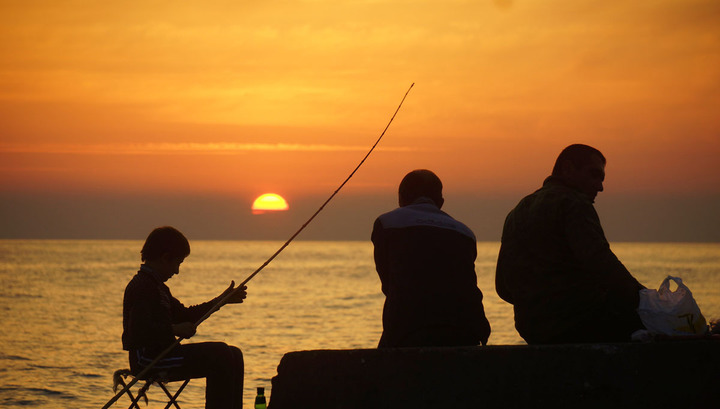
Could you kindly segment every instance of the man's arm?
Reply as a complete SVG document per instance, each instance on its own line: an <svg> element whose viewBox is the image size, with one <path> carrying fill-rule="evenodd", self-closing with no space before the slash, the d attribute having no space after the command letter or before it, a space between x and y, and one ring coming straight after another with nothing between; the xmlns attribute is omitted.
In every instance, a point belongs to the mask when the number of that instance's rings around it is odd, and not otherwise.
<svg viewBox="0 0 720 409"><path fill-rule="evenodd" d="M376 219L371 236L371 240L374 246L374 259L377 273L381 281L381 289L383 293L387 295L386 288L385 288L387 261L387 247L384 240L386 239L384 229L379 219Z"/></svg>
<svg viewBox="0 0 720 409"><path fill-rule="evenodd" d="M583 264L587 271L605 276L608 280L616 285L627 287L629 291L638 291L644 287L636 280L611 250L600 223L599 217L591 203L575 203L568 209L565 227L569 245L576 256Z"/></svg>

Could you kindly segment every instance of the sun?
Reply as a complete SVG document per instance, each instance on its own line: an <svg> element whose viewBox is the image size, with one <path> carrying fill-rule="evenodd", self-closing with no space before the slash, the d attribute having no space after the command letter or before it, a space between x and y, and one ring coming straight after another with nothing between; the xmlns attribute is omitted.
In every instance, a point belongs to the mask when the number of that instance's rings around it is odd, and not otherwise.
<svg viewBox="0 0 720 409"><path fill-rule="evenodd" d="M268 212L287 211L289 208L287 201L281 196L277 194L273 193L267 193L258 197L253 203L251 208L253 214L262 214Z"/></svg>

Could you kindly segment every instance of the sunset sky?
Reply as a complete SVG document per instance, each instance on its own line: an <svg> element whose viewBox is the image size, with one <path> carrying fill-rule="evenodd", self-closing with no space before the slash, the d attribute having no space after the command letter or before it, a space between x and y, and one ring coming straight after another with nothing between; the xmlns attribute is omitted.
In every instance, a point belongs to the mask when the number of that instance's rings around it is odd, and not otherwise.
<svg viewBox="0 0 720 409"><path fill-rule="evenodd" d="M597 208L611 241L720 241L720 2L714 0L579 1L575 0L396 0L130 1L8 0L0 2L0 238L108 238L141 239L156 225L172 224L194 239L284 239L294 232L344 180L379 136L409 85L416 84L375 153L301 238L368 240L374 217L395 207L397 185L406 172L420 167L434 170L445 183L446 211L472 227L480 240L499 240L503 218L520 198L540 186L562 147L577 142L596 146L608 157L605 191L598 196ZM250 208L254 198L269 192L281 194L290 205L289 211L253 215Z"/></svg>

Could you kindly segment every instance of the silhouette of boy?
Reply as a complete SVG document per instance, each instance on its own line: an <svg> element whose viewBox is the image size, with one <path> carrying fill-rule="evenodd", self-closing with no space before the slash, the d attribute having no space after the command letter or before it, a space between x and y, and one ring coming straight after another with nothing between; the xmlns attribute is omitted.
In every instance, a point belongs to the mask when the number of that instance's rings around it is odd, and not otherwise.
<svg viewBox="0 0 720 409"><path fill-rule="evenodd" d="M129 360L132 373L137 374L146 368L159 354L176 341L176 337L189 338L195 334L195 323L210 310L217 301L231 292L235 291L234 282L218 297L202 304L186 307L175 298L164 283L174 275L179 274L179 266L190 253L189 242L182 233L174 228L165 226L154 229L147 238L141 252L143 264L127 286L124 294L122 348L129 351ZM206 408L211 409L241 408L244 371L243 355L239 348L220 342L204 342L194 344L178 345L152 368L150 374L160 374L168 380L206 377ZM246 295L246 286L232 295L228 303L242 303Z"/></svg>

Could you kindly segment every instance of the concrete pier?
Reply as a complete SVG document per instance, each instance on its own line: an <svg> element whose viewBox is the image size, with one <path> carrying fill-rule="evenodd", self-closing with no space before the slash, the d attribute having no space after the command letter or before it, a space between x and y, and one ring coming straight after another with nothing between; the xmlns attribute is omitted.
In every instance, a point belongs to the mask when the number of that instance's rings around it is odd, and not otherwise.
<svg viewBox="0 0 720 409"><path fill-rule="evenodd" d="M269 403L269 409L340 408L346 409L413 408L571 408L575 409L598 408L720 408L720 340L699 340L612 344L582 344L547 346L495 346L460 348L421 348L345 350L323 350L292 352L284 356L272 381L272 392Z"/></svg>

